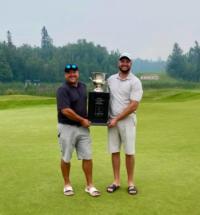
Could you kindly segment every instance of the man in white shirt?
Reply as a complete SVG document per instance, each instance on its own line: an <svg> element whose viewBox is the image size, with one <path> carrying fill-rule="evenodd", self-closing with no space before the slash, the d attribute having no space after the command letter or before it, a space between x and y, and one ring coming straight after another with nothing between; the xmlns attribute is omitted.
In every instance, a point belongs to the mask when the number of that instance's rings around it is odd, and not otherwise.
<svg viewBox="0 0 200 215"><path fill-rule="evenodd" d="M118 67L120 71L116 74L112 75L108 80L108 88L110 92L110 104L108 128L108 149L112 156L112 163L114 176L114 180L112 184L107 187L107 192L112 193L117 190L120 186L120 148L122 144L124 149L126 160L126 165L128 180L128 193L132 195L137 194L138 191L135 185L134 178L135 149L136 127L136 110L142 98L143 93L141 81L131 72L132 61L131 57L129 53L123 53L119 58Z"/></svg>

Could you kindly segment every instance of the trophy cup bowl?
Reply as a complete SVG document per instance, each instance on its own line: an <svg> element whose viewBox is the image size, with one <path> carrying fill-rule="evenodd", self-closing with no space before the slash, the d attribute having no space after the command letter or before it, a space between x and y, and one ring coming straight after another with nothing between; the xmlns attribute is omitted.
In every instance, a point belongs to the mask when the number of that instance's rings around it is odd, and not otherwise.
<svg viewBox="0 0 200 215"><path fill-rule="evenodd" d="M88 109L88 117L90 121L91 121L93 125L106 125L108 120L108 114L109 98L109 94L108 92L104 92L104 90L103 86L105 85L106 81L106 73L96 72L95 72L90 75L92 76L90 79L95 87L93 90L94 91L89 92Z"/></svg>
<svg viewBox="0 0 200 215"><path fill-rule="evenodd" d="M98 72L94 72L93 74L92 72L92 77L90 78L92 81L95 87L93 91L96 92L103 92L103 88L101 88L105 85L105 81L106 75L105 73Z"/></svg>

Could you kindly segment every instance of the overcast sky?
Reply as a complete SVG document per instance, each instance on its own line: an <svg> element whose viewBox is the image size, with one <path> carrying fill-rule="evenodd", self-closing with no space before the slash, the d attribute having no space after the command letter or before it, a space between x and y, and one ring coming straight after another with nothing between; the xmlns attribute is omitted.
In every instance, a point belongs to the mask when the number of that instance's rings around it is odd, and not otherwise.
<svg viewBox="0 0 200 215"><path fill-rule="evenodd" d="M56 0L0 0L0 41L5 40L7 30L11 31L14 44L18 46L24 43L32 45L40 46L41 34L42 27L46 26L49 34L53 40L54 45L61 46L75 42L79 39L84 39L106 47L109 51L118 49L121 52L126 51L131 53L134 58L139 57L145 59L156 59L160 57L165 60L171 52L174 43L177 42L186 53L190 47L193 46L195 40L200 41L200 0L194 0L124 0Z"/></svg>

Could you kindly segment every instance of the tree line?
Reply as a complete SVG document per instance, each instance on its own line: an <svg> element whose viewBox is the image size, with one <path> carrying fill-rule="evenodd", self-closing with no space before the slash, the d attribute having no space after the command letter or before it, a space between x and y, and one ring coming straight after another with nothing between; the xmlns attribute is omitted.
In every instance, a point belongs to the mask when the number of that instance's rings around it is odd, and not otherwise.
<svg viewBox="0 0 200 215"><path fill-rule="evenodd" d="M191 47L188 52L184 54L182 49L181 48L178 43L175 43L173 49L172 53L168 58L166 69L167 73L171 76L177 79L180 79L188 81L199 82L200 80L200 47L198 42L196 40L194 46L195 47Z"/></svg>
<svg viewBox="0 0 200 215"><path fill-rule="evenodd" d="M58 82L63 80L63 75L64 67L66 63L74 63L78 64L80 72L81 79L84 81L88 81L88 76L89 78L91 72L98 71L103 71L111 74L116 71L116 64L119 54L118 52L114 52L108 53L107 49L99 45L95 45L91 42L87 42L86 40L79 40L74 44L69 44L65 46L61 47L56 47L53 45L53 41L49 35L45 27L42 27L41 38L41 47L33 47L29 45L25 44L19 47L17 47L13 44L11 34L8 30L7 35L7 41L1 42L0 45L0 81L3 82L15 81L19 82L23 82L26 80L39 80L42 82Z"/></svg>
<svg viewBox="0 0 200 215"><path fill-rule="evenodd" d="M48 33L47 29L44 26L41 31L41 46L39 47L24 44L18 47L13 44L11 32L7 31L7 41L0 42L0 82L23 82L27 80L38 80L42 82L59 82L63 80L63 74L65 63L76 63L79 67L80 73L80 77L82 81L88 82L91 72L99 71L107 73L109 75L117 72L117 62L120 54L119 51L114 51L108 52L107 48L100 45L96 45L92 42L88 42L84 39L79 39L76 43L70 44L60 47L54 47L52 39ZM165 64L164 60L155 62L146 60L136 59L133 66L134 72L143 72L164 70Z"/></svg>

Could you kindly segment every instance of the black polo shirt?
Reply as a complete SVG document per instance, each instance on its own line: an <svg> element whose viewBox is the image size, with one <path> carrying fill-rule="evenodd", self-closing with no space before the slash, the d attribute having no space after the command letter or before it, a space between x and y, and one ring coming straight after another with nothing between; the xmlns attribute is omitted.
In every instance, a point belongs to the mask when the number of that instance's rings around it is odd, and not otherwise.
<svg viewBox="0 0 200 215"><path fill-rule="evenodd" d="M72 86L66 82L62 85L62 86L58 88L57 93L57 102L58 118L58 122L61 123L65 124L74 125L80 126L80 123L72 120L68 118L64 115L62 114L61 110L65 108L70 108L76 113L82 117L87 118L87 96L86 85L80 82L79 81L77 87L73 86Z"/></svg>

